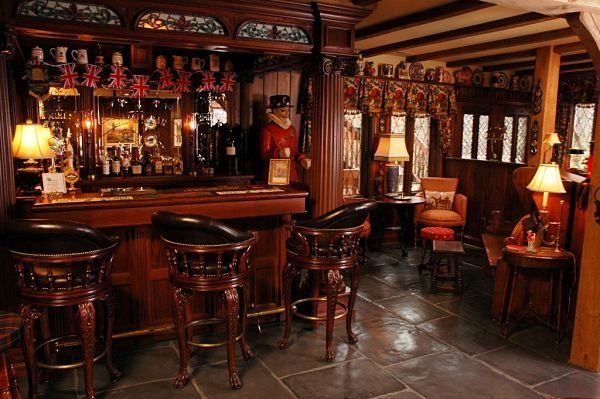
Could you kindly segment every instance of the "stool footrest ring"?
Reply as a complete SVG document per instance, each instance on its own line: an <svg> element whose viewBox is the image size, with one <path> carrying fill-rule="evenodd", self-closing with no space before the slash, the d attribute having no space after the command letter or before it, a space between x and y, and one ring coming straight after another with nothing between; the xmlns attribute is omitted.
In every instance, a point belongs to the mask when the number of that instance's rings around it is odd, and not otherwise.
<svg viewBox="0 0 600 399"><path fill-rule="evenodd" d="M300 313L297 309L297 305L301 303L318 301L323 302L327 301L327 297L309 297L297 300L291 303L292 311L293 315L294 315L305 320L314 321L326 321L328 317L324 316L310 316ZM345 316L348 312L347 307L343 302L335 301L336 306L343 308L343 312L338 315L334 315L334 320L340 319Z"/></svg>
<svg viewBox="0 0 600 399"><path fill-rule="evenodd" d="M185 325L185 328L191 327L199 325L210 325L224 323L228 320L225 318L219 318L215 317L213 318L201 319L190 322ZM213 348L225 346L227 343L227 341L223 341L219 342L211 343L195 342L190 340L186 340L187 345L194 347L209 348ZM244 333L243 329L236 337L236 341L240 340Z"/></svg>
<svg viewBox="0 0 600 399"><path fill-rule="evenodd" d="M85 362L83 361L65 364L52 364L43 362L38 360L38 367L47 369L56 370L63 370L77 368L83 366ZM39 344L36 348L36 352L46 346L56 342L60 342L68 338L77 338L81 339L80 335L74 334L67 334L69 335L64 335L47 340ZM107 351L107 347L105 346L103 351L99 354L93 358L93 362L95 363L106 355ZM81 342L68 342L63 345L64 347L73 346L81 346Z"/></svg>

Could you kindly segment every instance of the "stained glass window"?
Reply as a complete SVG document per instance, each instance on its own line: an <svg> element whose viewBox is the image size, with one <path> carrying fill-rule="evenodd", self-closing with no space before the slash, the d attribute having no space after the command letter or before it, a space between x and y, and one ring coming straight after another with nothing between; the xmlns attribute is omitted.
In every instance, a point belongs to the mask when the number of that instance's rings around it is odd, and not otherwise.
<svg viewBox="0 0 600 399"><path fill-rule="evenodd" d="M527 131L528 121L528 117L519 117L518 119L517 134L517 138L515 158L515 162L521 163L525 163L525 148Z"/></svg>
<svg viewBox="0 0 600 399"><path fill-rule="evenodd" d="M282 41L305 44L309 44L309 39L307 33L301 28L294 26L281 25L261 22L247 21L242 24L238 30L237 37L244 38Z"/></svg>
<svg viewBox="0 0 600 399"><path fill-rule="evenodd" d="M573 126L573 132L571 144L571 148L576 149L584 149L584 155L580 157L571 157L569 166L572 168L580 169L582 165L578 165L579 158L583 159L590 155L590 141L592 141L593 133L595 110L595 104L577 104L575 108Z"/></svg>
<svg viewBox="0 0 600 399"><path fill-rule="evenodd" d="M415 117L414 136L413 159L413 175L419 178L428 176L428 166L430 146L430 122L429 117ZM415 182L415 178L413 181L413 191L418 188L419 182Z"/></svg>
<svg viewBox="0 0 600 399"><path fill-rule="evenodd" d="M17 15L38 17L72 21L110 25L122 25L121 20L114 10L100 4L92 4L68 1L50 0L31 0L23 1L19 6Z"/></svg>
<svg viewBox="0 0 600 399"><path fill-rule="evenodd" d="M511 152L513 140L513 129L514 119L511 115L510 117L504 117L504 138L502 144L502 162L511 162Z"/></svg>
<svg viewBox="0 0 600 399"><path fill-rule="evenodd" d="M406 132L406 116L396 115L392 115L391 118L391 133L405 134Z"/></svg>
<svg viewBox="0 0 600 399"><path fill-rule="evenodd" d="M362 119L362 114L355 112L345 112L344 119L343 164L343 195L348 196L360 194L360 167L361 145Z"/></svg>
<svg viewBox="0 0 600 399"><path fill-rule="evenodd" d="M473 133L474 127L474 114L464 114L463 117L462 147L462 152L461 157L469 159L472 158Z"/></svg>
<svg viewBox="0 0 600 399"><path fill-rule="evenodd" d="M477 159L482 160L487 159L488 129L489 117L488 115L480 115L479 118L478 141L477 142Z"/></svg>
<svg viewBox="0 0 600 399"><path fill-rule="evenodd" d="M138 20L137 26L140 28L165 31L174 31L216 35L225 35L225 31L222 24L210 16L204 16L186 15L155 11L143 14Z"/></svg>

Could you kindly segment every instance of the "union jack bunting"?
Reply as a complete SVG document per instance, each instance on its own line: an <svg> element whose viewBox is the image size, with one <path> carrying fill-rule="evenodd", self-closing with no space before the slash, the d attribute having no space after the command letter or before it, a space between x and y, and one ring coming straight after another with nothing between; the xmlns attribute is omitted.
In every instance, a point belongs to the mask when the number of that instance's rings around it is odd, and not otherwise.
<svg viewBox="0 0 600 399"><path fill-rule="evenodd" d="M162 89L169 89L173 86L174 82L173 81L173 77L169 68L164 68L166 69L160 69L159 72L160 76L159 77L159 88Z"/></svg>
<svg viewBox="0 0 600 399"><path fill-rule="evenodd" d="M201 79L202 85L198 87L199 91L205 90L208 91L215 90L216 82L216 80L212 71L201 71L202 77L202 81Z"/></svg>
<svg viewBox="0 0 600 399"><path fill-rule="evenodd" d="M182 71L178 71L178 77L175 82L175 87L174 92L182 93L183 92L189 92L191 88L191 72Z"/></svg>
<svg viewBox="0 0 600 399"><path fill-rule="evenodd" d="M149 76L145 75L134 75L133 82L130 87L132 91L131 97L136 98L143 98L148 96L148 92L150 88L149 82Z"/></svg>
<svg viewBox="0 0 600 399"><path fill-rule="evenodd" d="M82 86L96 88L101 79L100 75L102 68L96 65L86 64L85 67L85 71L82 76L83 80L81 83Z"/></svg>
<svg viewBox="0 0 600 399"><path fill-rule="evenodd" d="M219 87L219 92L232 92L236 81L236 76L235 72L228 71L223 73L223 75L220 80L221 84Z"/></svg>
<svg viewBox="0 0 600 399"><path fill-rule="evenodd" d="M75 69L75 64L69 63L70 64L56 65L61 73L60 78L63 84L63 88L74 88L77 82L78 75Z"/></svg>
<svg viewBox="0 0 600 399"><path fill-rule="evenodd" d="M124 71L124 67L111 65L111 72L109 76L110 81L108 86L109 88L120 89L124 87L126 82L126 75Z"/></svg>

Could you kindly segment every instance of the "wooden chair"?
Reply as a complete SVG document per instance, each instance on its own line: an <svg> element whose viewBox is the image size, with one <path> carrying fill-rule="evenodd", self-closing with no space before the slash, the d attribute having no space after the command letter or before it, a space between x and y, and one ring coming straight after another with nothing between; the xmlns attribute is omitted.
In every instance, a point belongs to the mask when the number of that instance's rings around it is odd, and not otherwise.
<svg viewBox="0 0 600 399"><path fill-rule="evenodd" d="M183 388L189 380L187 365L191 347L214 347L226 345L230 384L233 389L241 388L242 382L235 368L235 342L239 339L243 357L246 361L254 356L246 344L246 331L247 311L250 296L251 260L250 253L258 237L250 232L240 232L219 221L200 215L189 215L164 212L155 212L152 217L152 224L160 234L169 262L169 276L172 287L173 315L179 349L180 369L172 384L177 388ZM194 292L199 293L221 293L226 304L226 314L224 318L189 321L189 300ZM211 323L226 321L227 335L226 341L217 344L193 342L191 326ZM238 320L241 331L238 335Z"/></svg>
<svg viewBox="0 0 600 399"><path fill-rule="evenodd" d="M377 204L374 200L344 205L317 218L304 221L293 222L291 226L291 237L286 241L287 259L283 274L283 289L286 321L284 334L279 343L279 349L286 349L291 331L291 322L292 314L309 321L326 321L326 361L332 361L335 357L332 344L334 320L346 316L346 330L350 344L357 342L357 337L351 330L352 317L359 281L358 248L359 239L368 214L376 208ZM319 287L313 287L313 296L291 301L293 279L299 274L300 269L326 274L327 293L326 297L319 296ZM299 303L326 301L326 317L306 315L298 312L296 307ZM351 282L349 300L347 307L336 299L343 283L341 271L349 269ZM336 315L336 306L346 307L345 312Z"/></svg>
<svg viewBox="0 0 600 399"><path fill-rule="evenodd" d="M114 321L114 296L111 283L111 271L113 258L119 243L99 231L81 223L60 220L27 219L8 222L5 231L7 247L17 274L17 283L21 301L19 311L23 322L25 363L28 375L29 399L37 396L38 366L47 369L65 369L83 366L85 383L86 398L90 399L95 397L93 385L93 363L105 355L108 372L113 380L120 378L122 374L112 366L112 336ZM78 321L83 357L83 361L71 364L53 364L49 358L50 347L73 336L50 337L48 308L77 308L75 316ZM94 305L95 301L102 301L106 306L105 335L105 349L100 355L95 354L96 311ZM36 354L36 322L41 319L42 342L37 344L37 348L43 348L46 355L44 361L38 361Z"/></svg>

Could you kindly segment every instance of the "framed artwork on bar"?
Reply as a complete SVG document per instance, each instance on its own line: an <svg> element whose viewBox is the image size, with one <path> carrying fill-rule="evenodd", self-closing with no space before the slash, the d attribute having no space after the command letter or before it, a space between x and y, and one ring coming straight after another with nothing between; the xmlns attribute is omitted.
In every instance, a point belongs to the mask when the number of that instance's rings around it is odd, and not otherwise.
<svg viewBox="0 0 600 399"><path fill-rule="evenodd" d="M138 124L137 119L105 117L101 119L102 125L102 137L104 146L123 144L133 144L137 143L138 137Z"/></svg>
<svg viewBox="0 0 600 399"><path fill-rule="evenodd" d="M177 118L173 119L173 146L176 147L181 147L182 143L182 119L180 118Z"/></svg>
<svg viewBox="0 0 600 399"><path fill-rule="evenodd" d="M268 184L271 185L285 185L289 184L290 172L290 159L270 159L269 169Z"/></svg>
<svg viewBox="0 0 600 399"><path fill-rule="evenodd" d="M42 177L43 189L44 194L63 194L67 192L66 185L65 175L62 173L42 173Z"/></svg>

